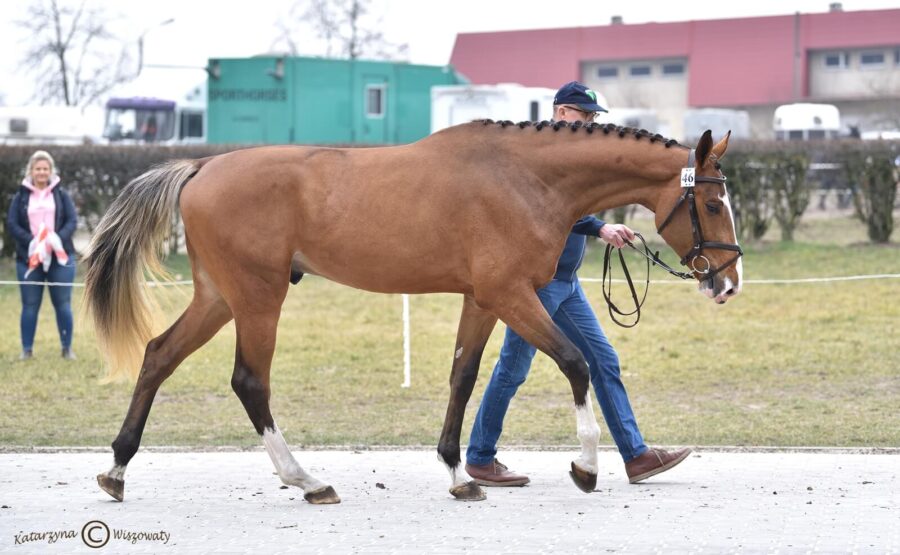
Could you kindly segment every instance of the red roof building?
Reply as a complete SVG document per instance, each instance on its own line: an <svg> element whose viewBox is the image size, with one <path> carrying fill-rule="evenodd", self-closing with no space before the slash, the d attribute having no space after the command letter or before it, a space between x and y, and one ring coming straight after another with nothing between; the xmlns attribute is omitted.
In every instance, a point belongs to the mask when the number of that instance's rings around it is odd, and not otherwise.
<svg viewBox="0 0 900 555"><path fill-rule="evenodd" d="M711 107L748 110L755 136L770 136L774 107L791 102L828 102L840 107L844 123L870 128L900 128L900 108L900 9L847 12L837 10L826 13L631 25L615 23L606 26L458 34L450 63L475 84L513 82L531 86L555 87L576 79L603 93L613 107L649 108L659 111L659 121L678 137L684 111L690 108Z"/></svg>

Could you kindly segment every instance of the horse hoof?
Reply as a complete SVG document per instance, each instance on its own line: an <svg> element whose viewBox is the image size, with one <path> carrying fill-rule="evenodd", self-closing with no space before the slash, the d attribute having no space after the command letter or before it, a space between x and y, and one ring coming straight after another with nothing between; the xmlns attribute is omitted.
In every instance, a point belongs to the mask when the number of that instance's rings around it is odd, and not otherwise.
<svg viewBox="0 0 900 555"><path fill-rule="evenodd" d="M326 487L317 491L309 492L304 494L304 499L311 504L336 504L341 502L340 498L331 485Z"/></svg>
<svg viewBox="0 0 900 555"><path fill-rule="evenodd" d="M117 501L122 502L124 498L124 480L109 477L105 474L98 474L97 479L98 483L102 490L109 494L111 496Z"/></svg>
<svg viewBox="0 0 900 555"><path fill-rule="evenodd" d="M449 491L457 500L470 501L480 501L486 499L486 496L480 486L473 481L470 481L465 484L453 487Z"/></svg>
<svg viewBox="0 0 900 555"><path fill-rule="evenodd" d="M569 474L576 486L582 491L589 494L595 490L597 482L597 474L592 474L576 466L574 462L572 462Z"/></svg>

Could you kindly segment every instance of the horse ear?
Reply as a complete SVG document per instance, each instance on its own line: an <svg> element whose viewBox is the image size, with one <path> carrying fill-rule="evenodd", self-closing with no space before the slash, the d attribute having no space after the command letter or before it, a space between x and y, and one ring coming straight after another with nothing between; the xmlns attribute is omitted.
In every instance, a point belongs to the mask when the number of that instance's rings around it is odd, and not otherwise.
<svg viewBox="0 0 900 555"><path fill-rule="evenodd" d="M729 130L726 134L724 138L715 145L712 149L712 153L716 155L717 160L721 160L723 157L727 148L728 142L730 137L731 131Z"/></svg>
<svg viewBox="0 0 900 555"><path fill-rule="evenodd" d="M711 151L713 145L712 144L711 130L706 130L701 137L695 149L695 155L697 166L702 167L705 163L707 158Z"/></svg>

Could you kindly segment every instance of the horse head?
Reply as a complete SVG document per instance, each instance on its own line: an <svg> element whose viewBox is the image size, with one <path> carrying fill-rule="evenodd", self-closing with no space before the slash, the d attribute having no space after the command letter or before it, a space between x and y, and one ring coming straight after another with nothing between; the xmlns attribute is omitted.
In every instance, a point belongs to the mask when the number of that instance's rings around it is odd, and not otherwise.
<svg viewBox="0 0 900 555"><path fill-rule="evenodd" d="M737 244L733 213L719 162L724 155L727 148L730 132L714 146L710 130L706 130L691 153L680 175L668 186L656 212L656 221L658 232L675 252L681 256L681 263L686 266L699 282L699 291L720 304L740 292L742 284L742 250Z"/></svg>

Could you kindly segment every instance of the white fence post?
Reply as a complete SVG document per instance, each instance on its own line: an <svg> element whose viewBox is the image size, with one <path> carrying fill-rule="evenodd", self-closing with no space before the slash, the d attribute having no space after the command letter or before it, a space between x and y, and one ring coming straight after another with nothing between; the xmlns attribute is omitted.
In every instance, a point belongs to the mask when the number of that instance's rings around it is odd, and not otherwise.
<svg viewBox="0 0 900 555"><path fill-rule="evenodd" d="M409 297L407 294L402 294L403 341L404 357L404 381L400 386L407 389L411 384L411 358L410 335Z"/></svg>

